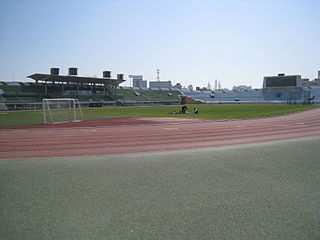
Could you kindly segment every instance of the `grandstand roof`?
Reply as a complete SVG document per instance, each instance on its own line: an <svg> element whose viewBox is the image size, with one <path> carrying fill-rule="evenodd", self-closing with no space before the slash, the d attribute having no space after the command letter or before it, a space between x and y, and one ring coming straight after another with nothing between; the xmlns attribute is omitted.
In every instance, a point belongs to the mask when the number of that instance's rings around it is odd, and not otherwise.
<svg viewBox="0 0 320 240"><path fill-rule="evenodd" d="M27 77L33 79L36 81L41 81L48 82L46 81L53 82L64 82L83 83L102 84L108 84L106 85L114 84L118 85L126 80L116 79L103 78L89 77L85 77L70 75L60 75L42 74L36 73L29 76Z"/></svg>

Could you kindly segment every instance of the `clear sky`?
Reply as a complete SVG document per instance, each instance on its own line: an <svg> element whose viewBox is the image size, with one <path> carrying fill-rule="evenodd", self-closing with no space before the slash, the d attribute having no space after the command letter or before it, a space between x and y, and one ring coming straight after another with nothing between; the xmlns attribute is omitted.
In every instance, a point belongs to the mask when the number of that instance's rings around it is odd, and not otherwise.
<svg viewBox="0 0 320 240"><path fill-rule="evenodd" d="M160 80L171 80L174 84L179 82L183 85L206 86L210 80L212 87L216 77L221 83L222 87L230 88L235 85L247 84L257 88L262 88L263 76L277 74L281 72L288 74L297 74L313 79L320 68L320 1L311 0L193 0L62 0L0 0L0 80L8 80L31 81L25 77L34 73L49 73L50 67L59 67L61 74L67 74L67 68L74 66L79 68L79 75L100 77L103 70L111 70L114 77L117 73L132 74L142 74L146 80L156 80L156 68L160 68ZM128 80L124 85L130 85Z"/></svg>

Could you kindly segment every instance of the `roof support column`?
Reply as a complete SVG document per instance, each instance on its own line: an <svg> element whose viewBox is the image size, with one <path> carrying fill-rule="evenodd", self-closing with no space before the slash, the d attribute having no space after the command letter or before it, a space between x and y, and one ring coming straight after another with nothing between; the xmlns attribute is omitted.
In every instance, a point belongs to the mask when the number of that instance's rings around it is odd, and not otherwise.
<svg viewBox="0 0 320 240"><path fill-rule="evenodd" d="M47 83L45 81L44 85L45 89L45 95L47 98L48 93L47 88Z"/></svg>

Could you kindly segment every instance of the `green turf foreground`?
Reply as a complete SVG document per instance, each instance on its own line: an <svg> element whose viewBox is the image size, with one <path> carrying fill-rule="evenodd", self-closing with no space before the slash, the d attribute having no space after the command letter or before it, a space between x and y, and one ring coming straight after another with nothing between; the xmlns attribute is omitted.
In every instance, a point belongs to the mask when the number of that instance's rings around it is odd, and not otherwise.
<svg viewBox="0 0 320 240"><path fill-rule="evenodd" d="M267 117L288 114L296 112L320 107L320 105L281 105L276 104L264 105L256 104L252 105L244 104L232 104L228 105L187 105L190 112L195 107L199 109L199 114L169 114L169 112L182 110L180 105L172 106L154 106L132 107L121 107L99 108L90 108L82 109L83 111L85 120L113 117L122 117L126 116L143 117L164 117L187 118L216 119L237 119L250 118ZM9 126L14 126L34 124L39 124L43 123L43 118L42 111L9 111L5 112L0 112L0 127Z"/></svg>
<svg viewBox="0 0 320 240"><path fill-rule="evenodd" d="M154 239L165 240L230 240L320 240L320 153L319 146L320 136L293 140L215 148L211 148L149 153L96 156L40 159L0 160L0 239L11 240L42 240L47 239L71 240L94 239L123 240L131 239L144 240Z"/></svg>

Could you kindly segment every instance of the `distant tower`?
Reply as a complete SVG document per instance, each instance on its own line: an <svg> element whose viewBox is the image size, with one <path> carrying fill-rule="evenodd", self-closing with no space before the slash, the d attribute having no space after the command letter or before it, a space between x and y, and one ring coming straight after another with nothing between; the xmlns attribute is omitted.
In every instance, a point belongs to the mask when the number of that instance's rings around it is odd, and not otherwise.
<svg viewBox="0 0 320 240"><path fill-rule="evenodd" d="M222 86L221 88L221 83L219 79L218 86L218 90L221 90Z"/></svg>
<svg viewBox="0 0 320 240"><path fill-rule="evenodd" d="M211 85L209 80L208 82L207 89L210 90L211 90Z"/></svg>
<svg viewBox="0 0 320 240"><path fill-rule="evenodd" d="M218 88L217 78L216 80L215 78L214 89L215 90L219 89Z"/></svg>
<svg viewBox="0 0 320 240"><path fill-rule="evenodd" d="M157 82L160 82L160 71L161 70L157 69Z"/></svg>

